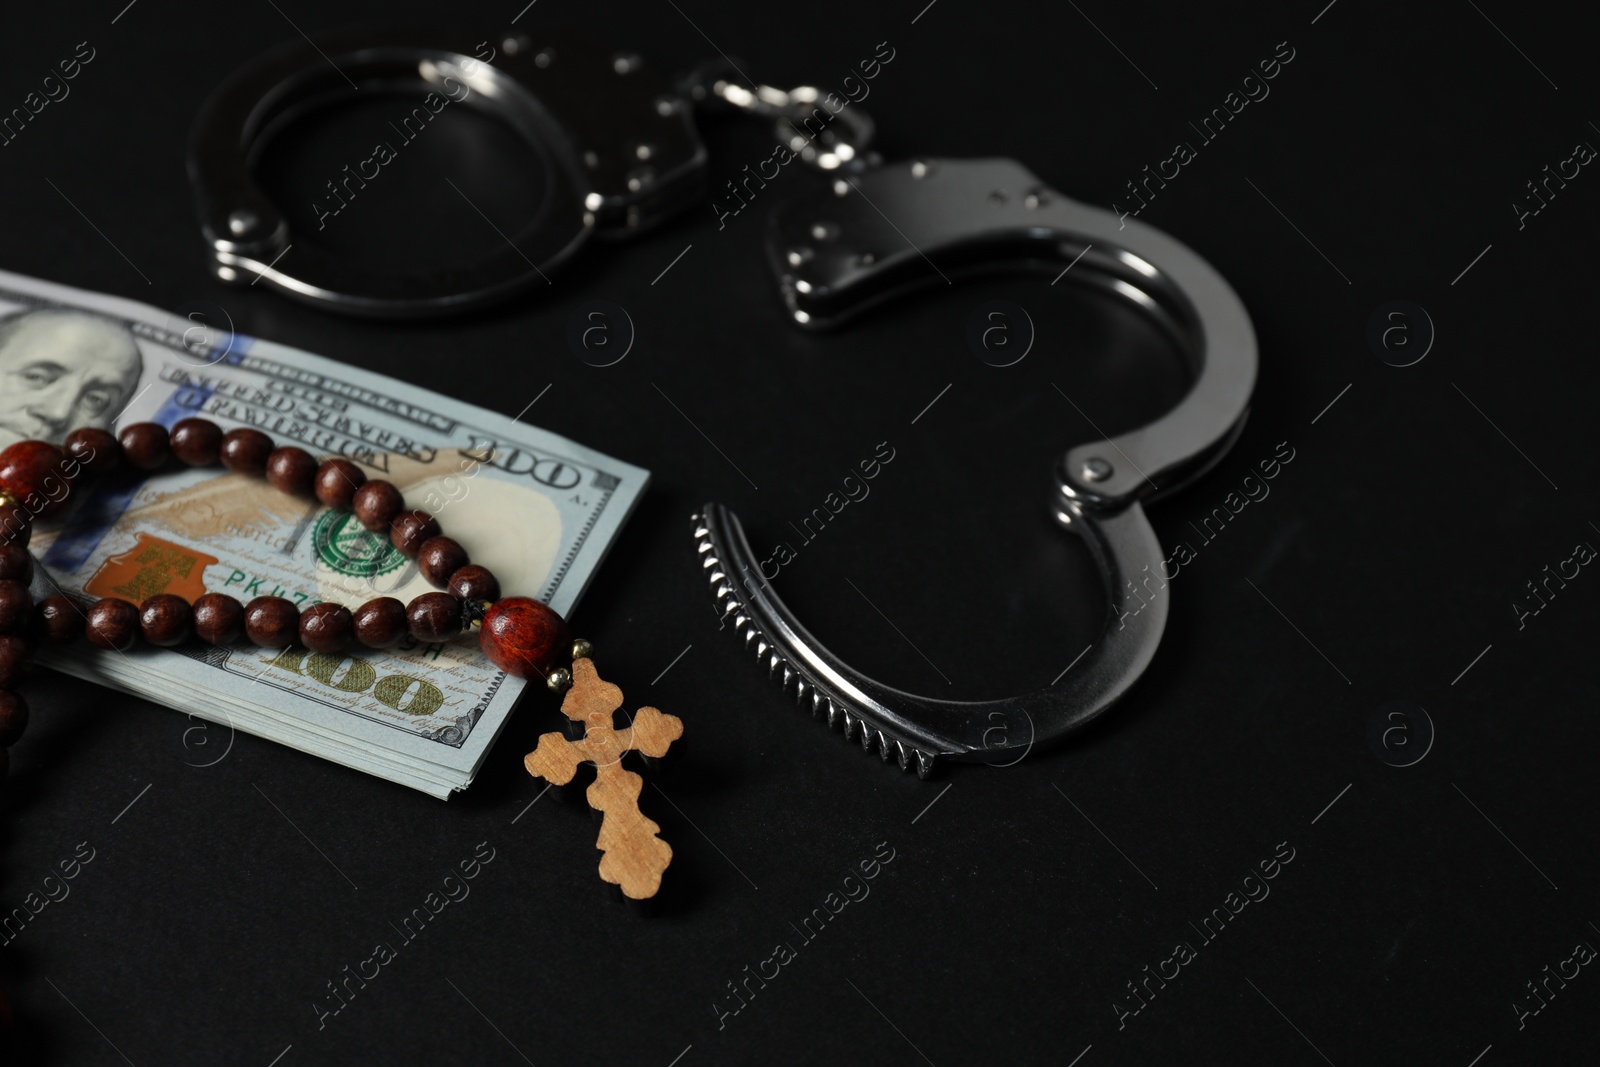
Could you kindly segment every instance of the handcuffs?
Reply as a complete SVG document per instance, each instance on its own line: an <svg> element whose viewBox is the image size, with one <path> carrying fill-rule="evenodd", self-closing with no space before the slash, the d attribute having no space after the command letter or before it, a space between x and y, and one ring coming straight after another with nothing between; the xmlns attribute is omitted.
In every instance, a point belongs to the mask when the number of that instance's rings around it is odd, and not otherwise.
<svg viewBox="0 0 1600 1067"><path fill-rule="evenodd" d="M652 70L635 54L604 49L579 32L541 29L537 38L516 32L476 44L435 32L364 30L325 35L276 49L243 66L207 98L191 133L187 165L201 227L217 277L233 285L263 284L327 310L372 317L420 317L475 309L544 283L593 237L627 240L701 201L708 171L706 148L695 126L692 106L741 112L774 122L780 140L796 139L795 151L806 164L825 170L864 160L873 125L857 111L817 138L803 138L794 123L814 114L821 95L816 89L745 88L724 75L732 62L706 64L675 84ZM381 276L298 237L251 172L259 154L282 127L349 95L352 85L387 90L419 89L502 118L536 152L546 193L535 215L506 237L505 246L469 267Z"/></svg>
<svg viewBox="0 0 1600 1067"><path fill-rule="evenodd" d="M780 208L772 224L767 252L792 319L807 329L834 327L877 303L940 279L944 275L1023 270L1049 271L1118 296L1149 316L1187 357L1194 380L1186 396L1160 419L1130 432L1069 448L1057 468L1049 509L1057 522L1081 538L1099 568L1109 606L1098 642L1053 683L1029 693L983 701L955 701L906 693L870 677L818 642L760 575L759 561L732 511L710 502L695 519L695 543L720 612L772 676L816 716L871 752L927 778L942 759L1007 765L1080 729L1125 695L1153 659L1167 619L1163 552L1142 505L1187 484L1220 460L1241 432L1256 377L1258 348L1249 315L1228 283L1192 250L1154 227L1062 196L1011 159L917 161L866 168L818 195Z"/></svg>
<svg viewBox="0 0 1600 1067"><path fill-rule="evenodd" d="M1049 512L1087 546L1103 578L1108 608L1098 641L1054 682L1030 693L982 701L955 701L909 694L869 677L816 640L764 579L740 522L727 508L709 502L693 520L697 550L719 610L771 675L819 718L884 759L926 777L944 760L1009 764L1080 729L1124 696L1154 658L1168 614L1162 550L1143 505L1187 484L1220 460L1242 430L1256 376L1258 347L1248 314L1229 284L1193 251L1153 226L1062 196L1011 159L927 160L884 164L868 149L874 128L858 107L842 107L824 132L802 133L795 120L816 115L819 91L742 85L731 62L706 65L676 85L651 72L632 54L607 52L577 36L542 30L540 38L504 35L489 64L463 41L441 45L437 35L356 33L292 45L245 66L207 101L191 139L189 169L205 237L219 278L242 285L260 280L291 296L348 313L387 317L438 314L480 306L526 288L560 267L592 236L626 239L696 202L704 190L707 152L693 124L691 104L739 110L774 122L774 134L810 166L835 175L828 187L779 207L771 223L767 254L791 319L808 330L834 327L878 304L947 275L1044 270L1122 298L1148 316L1187 357L1193 385L1175 408L1145 427L1067 449L1055 473ZM550 193L543 208L499 252L467 269L387 277L362 272L295 236L250 173L253 155L279 126L347 89L347 81L382 86L466 86L465 103L494 110L539 149Z"/></svg>

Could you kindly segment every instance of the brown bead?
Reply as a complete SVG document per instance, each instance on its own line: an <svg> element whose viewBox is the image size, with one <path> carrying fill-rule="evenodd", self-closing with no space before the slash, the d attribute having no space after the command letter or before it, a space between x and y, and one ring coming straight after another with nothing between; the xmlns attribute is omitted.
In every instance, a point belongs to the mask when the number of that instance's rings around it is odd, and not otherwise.
<svg viewBox="0 0 1600 1067"><path fill-rule="evenodd" d="M444 589L454 573L470 561L465 549L453 539L445 536L435 536L422 543L417 556L419 571L428 582L438 588Z"/></svg>
<svg viewBox="0 0 1600 1067"><path fill-rule="evenodd" d="M13 580L27 585L31 583L33 568L32 556L23 545L0 543L0 580Z"/></svg>
<svg viewBox="0 0 1600 1067"><path fill-rule="evenodd" d="M139 607L141 633L148 643L161 647L172 647L186 642L193 635L193 614L190 604L182 596L162 592L146 599Z"/></svg>
<svg viewBox="0 0 1600 1067"><path fill-rule="evenodd" d="M27 703L20 694L7 690L0 690L0 748L11 747L23 734L29 722L29 711Z"/></svg>
<svg viewBox="0 0 1600 1067"><path fill-rule="evenodd" d="M244 628L246 637L255 645L268 648L288 648L299 639L299 612L294 603L284 598L273 596L256 597L244 607Z"/></svg>
<svg viewBox="0 0 1600 1067"><path fill-rule="evenodd" d="M393 484L384 480L368 480L353 494L351 506L358 520L368 531L387 533L394 518L404 506L403 496Z"/></svg>
<svg viewBox="0 0 1600 1067"><path fill-rule="evenodd" d="M171 456L168 432L165 427L153 422L142 422L129 425L121 430L118 437L124 457L131 466L142 471L154 471L162 467Z"/></svg>
<svg viewBox="0 0 1600 1067"><path fill-rule="evenodd" d="M26 547L31 539L32 513L22 506L15 504L0 504L0 544L8 544Z"/></svg>
<svg viewBox="0 0 1600 1067"><path fill-rule="evenodd" d="M237 428L227 432L222 439L219 455L222 463L228 470L259 477L264 474L268 457L274 449L272 439L261 431L251 428Z"/></svg>
<svg viewBox="0 0 1600 1067"><path fill-rule="evenodd" d="M34 650L32 642L19 635L0 635L0 690L15 688L31 670Z"/></svg>
<svg viewBox="0 0 1600 1067"><path fill-rule="evenodd" d="M353 617L354 634L357 640L366 647L381 649L392 647L400 642L408 632L407 606L393 597L381 597L368 602L356 610Z"/></svg>
<svg viewBox="0 0 1600 1067"><path fill-rule="evenodd" d="M299 642L314 653L336 653L344 651L350 644L354 634L354 622L352 613L342 605L325 601L307 608L301 613L299 623Z"/></svg>
<svg viewBox="0 0 1600 1067"><path fill-rule="evenodd" d="M28 440L15 443L0 451L0 489L8 493L27 510L39 517L47 517L61 510L66 504L70 485L64 476L63 467L66 461L61 451L54 446L41 441Z"/></svg>
<svg viewBox="0 0 1600 1067"><path fill-rule="evenodd" d="M192 607L193 624L199 640L212 645L230 645L238 642L244 630L244 606L235 598L223 593L206 593L196 600Z"/></svg>
<svg viewBox="0 0 1600 1067"><path fill-rule="evenodd" d="M223 435L220 426L208 419L191 417L179 421L170 429L169 440L172 453L186 465L198 467L215 465L219 462Z"/></svg>
<svg viewBox="0 0 1600 1067"><path fill-rule="evenodd" d="M346 459L335 457L324 460L315 473L314 491L317 499L324 505L344 510L351 509L354 496L366 481L366 475L352 462Z"/></svg>
<svg viewBox="0 0 1600 1067"><path fill-rule="evenodd" d="M572 644L569 629L563 617L541 602L525 597L510 597L498 601L486 611L480 634L480 645L491 662L508 673L521 678L544 677L560 658L569 652Z"/></svg>
<svg viewBox="0 0 1600 1067"><path fill-rule="evenodd" d="M441 532L439 524L428 512L416 509L399 512L392 521L390 527L390 539L396 549L409 558L416 559L423 544L431 538L439 536Z"/></svg>
<svg viewBox="0 0 1600 1067"><path fill-rule="evenodd" d="M447 592L465 601L495 601L500 599L501 591L500 584L494 574L486 568L478 565L469 564L458 569L450 575L447 586Z"/></svg>
<svg viewBox="0 0 1600 1067"><path fill-rule="evenodd" d="M70 597L62 594L55 594L42 599L35 607L36 633L44 640L53 644L70 644L82 637L86 626L85 609Z"/></svg>
<svg viewBox="0 0 1600 1067"><path fill-rule="evenodd" d="M286 446L274 450L268 457L265 468L266 479L275 487L284 492L298 496L309 496L312 488L312 482L317 470L317 464L310 454L303 449L295 446Z"/></svg>
<svg viewBox="0 0 1600 1067"><path fill-rule="evenodd" d="M28 587L20 581L12 580L0 580L0 633L18 633L26 631L32 622L33 601Z"/></svg>
<svg viewBox="0 0 1600 1067"><path fill-rule="evenodd" d="M420 641L431 643L450 641L462 633L462 605L460 600L445 592L429 592L421 595L412 600L407 609L407 620L409 632Z"/></svg>
<svg viewBox="0 0 1600 1067"><path fill-rule="evenodd" d="M126 651L134 645L140 633L139 609L129 601L113 598L104 598L91 605L86 614L85 636L90 645L105 650Z"/></svg>
<svg viewBox="0 0 1600 1067"><path fill-rule="evenodd" d="M63 441L62 451L70 459L77 461L82 472L96 476L109 473L121 467L123 459L123 449L116 437L106 430L92 427L84 427L71 431Z"/></svg>

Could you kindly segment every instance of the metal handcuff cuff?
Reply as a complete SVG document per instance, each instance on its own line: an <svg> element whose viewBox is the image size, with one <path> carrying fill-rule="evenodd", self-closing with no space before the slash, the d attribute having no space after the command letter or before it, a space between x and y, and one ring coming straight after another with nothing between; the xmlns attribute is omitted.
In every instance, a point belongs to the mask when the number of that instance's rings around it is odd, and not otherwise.
<svg viewBox="0 0 1600 1067"><path fill-rule="evenodd" d="M1228 283L1193 251L1154 227L1063 197L1013 160L925 160L864 168L819 195L778 209L767 250L792 318L806 328L825 328L941 276L1001 271L1048 271L1123 298L1151 318L1187 357L1194 380L1186 396L1159 420L1127 433L1069 448L1060 462L1050 503L1054 520L1081 538L1101 571L1108 607L1098 642L1053 683L1029 693L992 700L957 701L914 695L881 683L850 665L811 635L765 580L739 521L727 508L710 502L695 519L694 537L719 611L773 676L817 717L883 758L927 777L942 759L1006 765L1083 727L1125 694L1154 658L1167 618L1168 598L1161 595L1163 551L1144 513L1144 503L1186 485L1221 459L1242 429L1257 371L1257 342L1246 310Z"/></svg>
<svg viewBox="0 0 1600 1067"><path fill-rule="evenodd" d="M649 69L637 55L606 50L579 32L541 29L537 38L516 32L476 43L435 32L363 30L318 36L267 53L234 72L205 102L190 137L188 171L202 230L218 278L240 286L262 284L325 309L361 316L401 318L446 314L481 307L549 281L591 238L628 239L701 202L707 178L707 152L694 123L692 102L710 110L739 111L773 121L804 163L829 171L857 158L874 131L859 111L808 137L795 124L816 112L818 90L746 89L716 75L731 64L707 64L676 84ZM395 132L412 137L450 102L491 114L506 123L534 151L545 196L532 217L504 236L506 245L471 266L378 275L298 235L252 173L263 149L282 129L315 111L349 97L353 85L388 91L426 90L429 94ZM328 194L353 193L366 177L359 167L328 183Z"/></svg>
<svg viewBox="0 0 1600 1067"><path fill-rule="evenodd" d="M733 64L708 64L677 85L649 72L635 55L609 53L578 36L543 31L538 43L518 34L498 38L492 62L479 59L483 46L441 46L436 35L359 33L290 46L244 67L208 100L191 139L189 170L218 277L244 285L259 280L300 299L352 314L395 317L446 313L484 305L546 280L592 236L627 238L682 210L702 194L708 166L689 103L742 111L773 122L775 135L809 166L835 175L830 187L779 207L771 224L767 252L790 315L804 329L825 329L940 277L1000 272L1045 271L1112 294L1143 312L1186 355L1193 384L1178 405L1148 426L1069 448L1057 468L1049 509L1055 520L1084 541L1101 574L1108 605L1098 641L1048 687L995 700L955 701L908 694L867 676L816 641L766 581L746 581L760 566L736 516L712 502L693 520L697 550L719 610L774 678L817 716L866 748L926 778L942 760L1009 764L1080 729L1125 695L1153 659L1166 623L1168 597L1140 595L1161 580L1163 552L1142 505L1193 481L1223 457L1242 429L1257 372L1257 345L1249 315L1227 281L1193 251L1156 228L1059 194L1011 159L929 160L885 164L868 150L874 126L857 107L822 110L819 90L740 85ZM467 269L384 278L360 271L309 243L296 243L287 222L250 175L254 154L279 126L344 90L347 80L386 87L466 85L469 105L493 110L538 149L550 194L536 216L508 239L509 248Z"/></svg>

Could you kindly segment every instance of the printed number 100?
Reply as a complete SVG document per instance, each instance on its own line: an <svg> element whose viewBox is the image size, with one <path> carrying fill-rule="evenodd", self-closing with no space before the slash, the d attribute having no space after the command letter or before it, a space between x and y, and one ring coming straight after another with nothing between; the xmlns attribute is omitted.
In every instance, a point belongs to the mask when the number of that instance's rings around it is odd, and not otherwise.
<svg viewBox="0 0 1600 1067"><path fill-rule="evenodd" d="M379 677L370 663L357 657L308 652L304 649L290 648L276 656L269 664L315 680L338 691L349 693L371 692L372 696L381 703L404 714L421 717L434 714L444 703L444 694L434 685L408 675L394 674Z"/></svg>

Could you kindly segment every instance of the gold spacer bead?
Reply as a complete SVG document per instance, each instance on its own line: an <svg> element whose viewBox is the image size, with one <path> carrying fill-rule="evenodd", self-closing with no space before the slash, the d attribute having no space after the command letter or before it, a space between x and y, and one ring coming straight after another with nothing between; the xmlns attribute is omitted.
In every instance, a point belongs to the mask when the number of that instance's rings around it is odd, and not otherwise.
<svg viewBox="0 0 1600 1067"><path fill-rule="evenodd" d="M17 506L21 503L17 498L10 493L4 490L0 490L0 506Z"/></svg>
<svg viewBox="0 0 1600 1067"><path fill-rule="evenodd" d="M580 638L573 641L572 656L573 660L588 658L592 658L594 647L592 643L585 639Z"/></svg>
<svg viewBox="0 0 1600 1067"><path fill-rule="evenodd" d="M564 668L558 668L549 672L546 679L548 688L556 692L561 692L569 688L573 681L571 672Z"/></svg>

